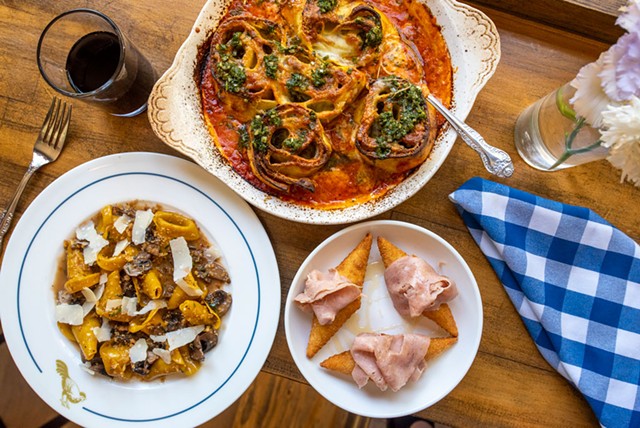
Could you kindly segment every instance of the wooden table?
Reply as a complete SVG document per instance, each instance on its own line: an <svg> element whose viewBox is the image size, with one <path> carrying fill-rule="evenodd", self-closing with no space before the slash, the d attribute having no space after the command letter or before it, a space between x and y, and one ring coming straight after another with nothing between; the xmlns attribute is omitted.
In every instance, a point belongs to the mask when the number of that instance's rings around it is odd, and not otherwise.
<svg viewBox="0 0 640 428"><path fill-rule="evenodd" d="M474 152L459 140L445 162L431 181L411 199L377 218L401 220L422 226L442 236L458 250L470 265L479 285L484 305L484 331L477 358L466 377L447 397L420 415L455 426L596 426L597 422L585 400L543 360L492 269L474 242L447 196L474 175L491 179ZM509 2L483 1L480 7L496 22L502 41L502 59L496 73L481 93L467 121L491 143L509 152L517 169L511 178L497 181L553 199L591 208L639 242L640 226L636 212L640 204L640 189L620 181L620 173L604 160L558 172L546 173L531 169L519 158L513 144L513 128L518 114L529 104L574 77L581 66L594 60L609 45L577 34L580 29L563 29L539 23L519 7L509 12ZM33 143L53 93L40 76L35 61L37 39L45 24L61 11L80 6L98 9L115 19L159 71L165 71L187 34L204 1L181 2L179 6L160 0L137 2L99 0L46 2L24 0L1 2L0 10L0 205L6 205L30 160ZM126 151L148 151L178 155L153 135L145 115L130 119L112 117L93 106L77 102L66 149L58 161L42 169L30 182L18 207L18 217L41 191L56 178L72 168L97 157ZM345 226L317 226L292 223L255 210L273 242L281 276L283 305L291 281L299 265L318 244ZM270 356L262 370L303 381L289 354L281 322ZM599 16L612 25L613 13L622 0L603 1L555 1L556 8L565 5L608 5ZM7 402L31 399L32 392L17 390ZM2 394L7 394L10 378L0 377ZM2 353L2 364L11 364L5 349ZM501 7L500 11L485 6L492 3ZM607 28L603 33L614 34L616 29ZM512 0L513 6L528 3Z"/></svg>

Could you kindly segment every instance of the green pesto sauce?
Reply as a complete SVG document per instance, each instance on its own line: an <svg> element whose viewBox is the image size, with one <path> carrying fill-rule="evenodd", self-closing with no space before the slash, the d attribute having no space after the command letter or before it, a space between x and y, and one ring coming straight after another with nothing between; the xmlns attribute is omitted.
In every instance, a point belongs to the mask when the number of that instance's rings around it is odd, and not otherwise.
<svg viewBox="0 0 640 428"><path fill-rule="evenodd" d="M322 14L327 13L333 10L337 5L337 0L317 0L317 4Z"/></svg>
<svg viewBox="0 0 640 428"><path fill-rule="evenodd" d="M246 80L246 74L243 66L234 61L234 59L240 59L244 53L241 37L243 33L235 32L226 44L219 44L216 48L220 53L220 61L214 71L218 77L224 84L224 89L229 92L236 93L241 91Z"/></svg>
<svg viewBox="0 0 640 428"><path fill-rule="evenodd" d="M370 47L374 48L379 46L381 44L383 36L382 29L380 25L376 25L364 34L363 41L363 48Z"/></svg>
<svg viewBox="0 0 640 428"><path fill-rule="evenodd" d="M291 55L303 50L304 49L300 46L301 42L300 38L296 35L291 38L288 42L287 46L282 45L281 43L276 41L279 51L287 55Z"/></svg>
<svg viewBox="0 0 640 428"><path fill-rule="evenodd" d="M253 138L252 145L258 152L262 153L266 151L268 147L269 137L269 125L278 126L282 125L282 121L275 109L270 109L262 114L258 114L251 120L250 127Z"/></svg>
<svg viewBox="0 0 640 428"><path fill-rule="evenodd" d="M319 88L326 84L326 78L331 76L331 73L329 69L329 64L327 61L327 56L321 62L319 66L315 69L313 71L311 75L311 81L314 87Z"/></svg>
<svg viewBox="0 0 640 428"><path fill-rule="evenodd" d="M390 83L392 93L387 100L399 106L399 113L396 119L391 111L386 111L380 114L376 120L376 124L380 134L376 137L377 148L376 155L381 158L387 157L390 152L390 144L401 140L407 135L413 131L416 125L427 117L426 110L426 103L420 88L406 81L399 81L395 76L387 79Z"/></svg>
<svg viewBox="0 0 640 428"><path fill-rule="evenodd" d="M361 25L366 25L370 23L368 21L375 23L367 32L363 31L359 33L359 37L361 38L362 42L362 49L369 47L374 48L378 47L382 42L383 36L381 24L379 21L373 19L369 19L362 17L358 17L355 19L355 23Z"/></svg>
<svg viewBox="0 0 640 428"><path fill-rule="evenodd" d="M263 59L265 68L265 72L267 76L272 79L276 79L278 68L278 58L275 54L266 55Z"/></svg>
<svg viewBox="0 0 640 428"><path fill-rule="evenodd" d="M238 128L239 140L239 148L242 149L246 148L250 140L249 134L247 128L248 127L244 124Z"/></svg>
<svg viewBox="0 0 640 428"><path fill-rule="evenodd" d="M286 83L286 86L294 102L299 102L305 100L306 95L304 92L308 87L310 83L307 77L301 74L297 73L293 73Z"/></svg>
<svg viewBox="0 0 640 428"><path fill-rule="evenodd" d="M308 130L302 129L304 130L299 131L298 135L294 137L290 137L284 140L282 146L288 149L292 153L299 151L305 140L308 134Z"/></svg>

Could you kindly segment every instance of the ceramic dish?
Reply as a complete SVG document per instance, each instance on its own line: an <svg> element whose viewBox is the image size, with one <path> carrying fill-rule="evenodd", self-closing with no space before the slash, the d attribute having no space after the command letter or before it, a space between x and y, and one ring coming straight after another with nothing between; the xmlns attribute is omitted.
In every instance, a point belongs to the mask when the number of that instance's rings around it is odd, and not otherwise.
<svg viewBox="0 0 640 428"><path fill-rule="evenodd" d="M195 426L213 418L236 400L256 377L270 350L278 323L280 300L280 284L276 260L269 239L251 208L239 197L196 165L183 159L151 153L127 153L93 160L63 175L43 191L27 209L13 232L5 253L0 279L5 294L0 302L3 331L12 356L25 379L47 404L68 419L82 426L136 427ZM71 236L77 226L105 205L135 199L157 202L166 207L178 209L196 220L202 230L221 250L232 281L228 289L234 298L232 308L225 317L217 346L207 353L201 369L191 377L169 377L162 381L138 381L120 382L82 370L78 349L63 336L56 326L54 313L55 303L51 287L63 252L62 241Z"/></svg>
<svg viewBox="0 0 640 428"><path fill-rule="evenodd" d="M444 397L462 380L474 360L481 338L483 317L481 297L474 277L465 261L455 249L436 234L418 226L395 221L375 221L357 224L334 234L317 247L301 265L292 283L287 297L284 319L287 342L293 358L305 379L326 399L349 412L373 418L389 418L412 414L431 406ZM458 326L459 334L458 343L427 364L427 368L418 381L407 385L396 393L389 390L382 392L371 382L360 390L350 377L323 369L319 363L330 356L349 349L355 335L361 332L374 332L392 334L412 332L423 333L433 337L447 335L429 320L408 321L399 316L393 307L384 282L384 269L375 241L378 236L383 236L408 253L422 257L440 272L454 280L460 293L449 305ZM363 290L362 306L318 353L311 360L305 356L311 323L311 315L300 310L293 300L303 289L307 274L314 269L324 271L336 266L354 248L367 232L371 232L374 240L372 247Z"/></svg>
<svg viewBox="0 0 640 428"><path fill-rule="evenodd" d="M225 11L226 0L209 0L203 8L190 34L178 52L172 65L156 84L149 100L148 115L153 130L169 146L190 157L205 169L217 177L254 206L277 216L300 222L319 224L337 224L358 221L389 210L413 195L427 183L445 160L456 138L455 130L448 128L440 134L427 160L406 179L383 197L366 203L336 210L322 210L305 207L272 197L255 188L232 170L216 149L203 118L198 87L194 79L196 73L198 50L207 40ZM492 21L481 12L455 0L425 0L441 28L450 52L454 73L453 113L464 120L470 111L478 93L495 71L500 57L500 45L498 33Z"/></svg>

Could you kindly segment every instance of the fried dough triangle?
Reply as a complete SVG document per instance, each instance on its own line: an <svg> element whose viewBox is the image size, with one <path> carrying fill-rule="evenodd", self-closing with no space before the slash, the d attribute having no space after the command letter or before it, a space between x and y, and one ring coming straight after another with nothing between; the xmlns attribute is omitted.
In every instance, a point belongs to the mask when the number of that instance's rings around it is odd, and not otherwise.
<svg viewBox="0 0 640 428"><path fill-rule="evenodd" d="M329 370L336 371L348 375L350 375L355 367L355 362L350 351L346 351L339 354L336 354L326 359L320 363L320 366ZM457 337L440 337L436 338L431 338L429 347L425 356L425 361L429 361L436 357L449 348L457 342Z"/></svg>
<svg viewBox="0 0 640 428"><path fill-rule="evenodd" d="M338 312L333 322L322 326L314 314L306 354L308 358L312 358L331 338L342 326L361 306L361 296ZM369 232L362 240L346 257L335 269L350 281L362 289L364 281L370 251L372 243L372 235Z"/></svg>
<svg viewBox="0 0 640 428"><path fill-rule="evenodd" d="M458 337L458 329L448 304L444 303L436 310L431 311L425 310L423 315L437 324L453 337ZM395 261L402 257L407 256L405 252L384 238L379 236L377 239L378 248L384 264L385 268L389 266Z"/></svg>

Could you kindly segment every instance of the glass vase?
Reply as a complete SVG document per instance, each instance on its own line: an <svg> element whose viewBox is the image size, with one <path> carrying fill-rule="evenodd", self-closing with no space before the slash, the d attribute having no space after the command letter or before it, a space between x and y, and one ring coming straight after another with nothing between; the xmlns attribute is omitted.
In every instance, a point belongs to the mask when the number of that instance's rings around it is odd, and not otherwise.
<svg viewBox="0 0 640 428"><path fill-rule="evenodd" d="M518 153L526 163L535 168L546 171L554 171L606 158L608 150L600 145L600 132L585 122L584 118L577 116L573 109L569 100L573 97L575 90L571 85L567 83L530 106L521 113L517 120L515 128L515 143Z"/></svg>

